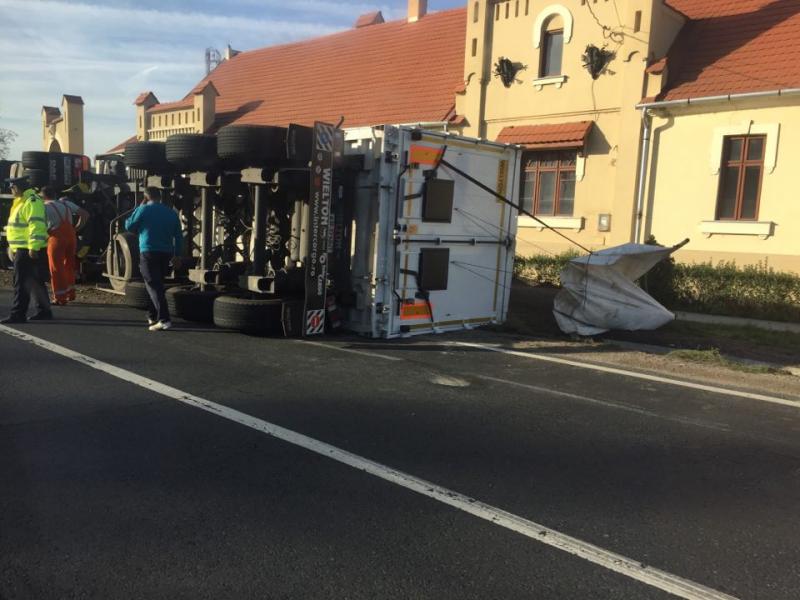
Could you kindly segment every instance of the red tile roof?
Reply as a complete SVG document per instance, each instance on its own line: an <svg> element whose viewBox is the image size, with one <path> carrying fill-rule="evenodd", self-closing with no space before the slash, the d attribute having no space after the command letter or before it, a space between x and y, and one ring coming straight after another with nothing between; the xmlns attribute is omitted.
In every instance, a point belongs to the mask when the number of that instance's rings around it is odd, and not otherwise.
<svg viewBox="0 0 800 600"><path fill-rule="evenodd" d="M669 54L669 79L667 91L660 96L659 100L673 100L800 87L800 0L668 0L669 5L691 19L683 28Z"/></svg>
<svg viewBox="0 0 800 600"><path fill-rule="evenodd" d="M752 11L754 7L768 3L772 0L666 0L666 4L681 13L689 19L696 20L738 14Z"/></svg>
<svg viewBox="0 0 800 600"><path fill-rule="evenodd" d="M404 19L346 31L309 40L244 52L223 63L201 82L212 81L220 95L216 101L217 120L214 128L230 123L286 125L290 123L312 124L315 119L335 123L344 115L343 127L444 120L453 112L455 101L453 90L462 83L466 27L466 8L429 13L418 22L409 23Z"/></svg>
<svg viewBox="0 0 800 600"><path fill-rule="evenodd" d="M355 24L355 28L359 28L372 25L385 23L385 20L381 11L376 11L368 13L359 16Z"/></svg>
<svg viewBox="0 0 800 600"><path fill-rule="evenodd" d="M151 107L146 111L149 113L162 112L177 109L184 109L193 107L193 99L185 99L178 101L174 102L164 103L157 104Z"/></svg>
<svg viewBox="0 0 800 600"><path fill-rule="evenodd" d="M135 100L134 105L138 106L143 104L147 101L149 97L152 97L157 103L158 101L155 95L150 91L146 91L139 94Z"/></svg>
<svg viewBox="0 0 800 600"><path fill-rule="evenodd" d="M650 65L646 68L646 72L650 74L662 74L666 67L667 67L668 61L667 57L664 57Z"/></svg>
<svg viewBox="0 0 800 600"><path fill-rule="evenodd" d="M128 143L137 141L137 137L135 135L122 142L116 146L106 151L105 154L110 154L121 153L125 148Z"/></svg>
<svg viewBox="0 0 800 600"><path fill-rule="evenodd" d="M583 147L593 125L593 121L583 121L574 123L556 124L549 124L507 127L502 130L497 138L497 142L523 146L529 149L544 149L577 148Z"/></svg>
<svg viewBox="0 0 800 600"><path fill-rule="evenodd" d="M184 99L188 99L189 96L203 93L207 87L211 87L218 96L219 94L212 82L204 79L195 86Z"/></svg>
<svg viewBox="0 0 800 600"><path fill-rule="evenodd" d="M47 125L49 125L56 121L61 119L62 115L60 109L56 107L44 106L42 108L45 114L45 121Z"/></svg>

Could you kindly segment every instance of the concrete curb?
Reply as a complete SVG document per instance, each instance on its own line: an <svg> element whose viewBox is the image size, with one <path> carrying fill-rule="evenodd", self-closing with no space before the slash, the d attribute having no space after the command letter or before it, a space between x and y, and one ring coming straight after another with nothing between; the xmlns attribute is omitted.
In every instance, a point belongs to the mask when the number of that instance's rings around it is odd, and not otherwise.
<svg viewBox="0 0 800 600"><path fill-rule="evenodd" d="M766 330L783 332L800 333L800 324L796 323L780 322L745 318L703 314L679 311L675 311L676 320L719 325L748 326Z"/></svg>

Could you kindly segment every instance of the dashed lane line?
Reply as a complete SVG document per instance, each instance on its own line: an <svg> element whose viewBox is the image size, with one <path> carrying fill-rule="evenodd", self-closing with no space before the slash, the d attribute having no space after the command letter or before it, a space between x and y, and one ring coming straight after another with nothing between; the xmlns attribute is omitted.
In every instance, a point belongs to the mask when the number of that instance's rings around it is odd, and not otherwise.
<svg viewBox="0 0 800 600"><path fill-rule="evenodd" d="M183 391L26 333L1 325L0 332L158 394L239 424L346 465L469 514L637 581L687 600L736 600L734 597L594 545L475 499L312 438Z"/></svg>

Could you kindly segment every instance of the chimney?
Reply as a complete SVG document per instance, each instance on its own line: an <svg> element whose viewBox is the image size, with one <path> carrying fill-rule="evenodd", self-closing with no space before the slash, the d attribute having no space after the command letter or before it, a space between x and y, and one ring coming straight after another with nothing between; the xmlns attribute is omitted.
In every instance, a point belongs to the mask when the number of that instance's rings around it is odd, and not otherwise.
<svg viewBox="0 0 800 600"><path fill-rule="evenodd" d="M424 17L427 11L427 0L408 0L408 22L411 23L419 21L423 17Z"/></svg>
<svg viewBox="0 0 800 600"><path fill-rule="evenodd" d="M231 44L228 44L224 52L223 56L224 60L230 60L236 56L241 53L241 51L233 49L230 45Z"/></svg>

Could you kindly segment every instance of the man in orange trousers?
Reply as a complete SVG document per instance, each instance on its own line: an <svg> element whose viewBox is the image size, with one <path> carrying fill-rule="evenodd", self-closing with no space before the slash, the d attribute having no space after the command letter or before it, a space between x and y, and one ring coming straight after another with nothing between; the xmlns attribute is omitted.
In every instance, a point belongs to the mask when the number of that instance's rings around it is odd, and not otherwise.
<svg viewBox="0 0 800 600"><path fill-rule="evenodd" d="M75 299L75 284L77 265L76 253L77 249L77 239L76 232L84 227L89 217L89 212L65 198L56 201L54 188L47 186L41 190L45 200L45 210L49 237L47 248L51 278L51 283L54 303L64 306L67 302ZM73 223L76 215L78 219L77 224Z"/></svg>

